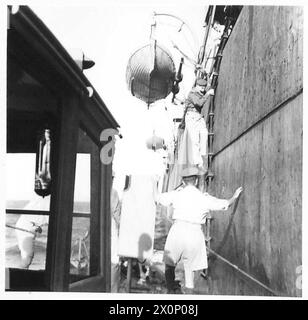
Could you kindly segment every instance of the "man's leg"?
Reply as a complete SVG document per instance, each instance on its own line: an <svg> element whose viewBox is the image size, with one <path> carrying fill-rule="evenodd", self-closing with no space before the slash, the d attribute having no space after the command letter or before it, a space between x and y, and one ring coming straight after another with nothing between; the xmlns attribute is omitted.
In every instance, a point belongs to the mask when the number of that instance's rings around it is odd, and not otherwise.
<svg viewBox="0 0 308 320"><path fill-rule="evenodd" d="M175 223L172 226L168 234L165 245L164 251L164 255L163 260L165 264L165 276L168 293L181 293L181 288L179 284L175 279L175 270L176 266L180 259L182 254L182 248L181 239L183 232L179 226L179 225Z"/></svg>
<svg viewBox="0 0 308 320"><path fill-rule="evenodd" d="M192 269L185 268L185 288L184 290L186 294L191 294L193 293L194 285L194 271L190 270Z"/></svg>
<svg viewBox="0 0 308 320"><path fill-rule="evenodd" d="M166 285L168 293L174 293L175 281L175 266L170 266L172 265L165 264L165 275Z"/></svg>
<svg viewBox="0 0 308 320"><path fill-rule="evenodd" d="M199 124L198 122L200 145L200 153L202 158L203 164L202 168L207 174L208 168L208 132L204 119L200 119Z"/></svg>
<svg viewBox="0 0 308 320"><path fill-rule="evenodd" d="M204 119L200 119L198 123L199 134L200 148L200 152L202 156L206 156L208 153L207 146L208 148L208 130L204 121Z"/></svg>
<svg viewBox="0 0 308 320"><path fill-rule="evenodd" d="M201 167L203 166L203 163L202 154L200 151L200 120L204 122L200 115L194 112L189 112L186 116L186 129L188 134L189 142L189 153L188 162L192 165L197 165Z"/></svg>
<svg viewBox="0 0 308 320"><path fill-rule="evenodd" d="M138 261L139 271L139 277L138 284L144 284L146 281L146 279L149 274L150 268L145 265L144 265ZM143 268L147 269L146 270L146 272L143 271Z"/></svg>
<svg viewBox="0 0 308 320"><path fill-rule="evenodd" d="M172 265L165 264L165 275L167 291L168 294L181 294L183 293L181 289L181 287L178 281L175 281L175 266L170 266Z"/></svg>

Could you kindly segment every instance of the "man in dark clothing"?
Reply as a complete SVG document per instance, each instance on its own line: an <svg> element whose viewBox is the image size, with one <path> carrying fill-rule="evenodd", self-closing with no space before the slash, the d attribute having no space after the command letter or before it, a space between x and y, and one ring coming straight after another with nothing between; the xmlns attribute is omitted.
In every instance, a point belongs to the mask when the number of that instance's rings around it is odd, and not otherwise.
<svg viewBox="0 0 308 320"><path fill-rule="evenodd" d="M200 113L201 113L206 101L208 100L209 96L214 94L214 90L212 89L211 89L206 92L207 82L205 79L198 79L196 83L196 85L190 92L185 102L185 113L187 113L187 111L196 111Z"/></svg>

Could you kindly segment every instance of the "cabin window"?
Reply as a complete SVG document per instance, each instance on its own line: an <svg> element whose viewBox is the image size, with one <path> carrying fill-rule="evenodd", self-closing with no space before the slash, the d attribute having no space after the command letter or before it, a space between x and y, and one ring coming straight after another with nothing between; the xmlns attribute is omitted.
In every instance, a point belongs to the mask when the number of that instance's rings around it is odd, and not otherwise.
<svg viewBox="0 0 308 320"><path fill-rule="evenodd" d="M90 176L91 164L90 166L91 154L84 154L78 153L76 156L76 171L75 176L74 199L74 207L73 212L75 213L90 214Z"/></svg>
<svg viewBox="0 0 308 320"><path fill-rule="evenodd" d="M31 221L41 225L42 233L37 233L33 244L34 258L27 268L30 270L45 270L48 226L48 222L50 203L50 196L44 197L38 196L34 191L35 162L36 154L19 153L21 154L7 154L6 164L7 184L6 209L7 207L6 222L6 268L24 268L21 260L22 250L28 248L22 248L23 245L28 246L27 241L32 241L26 238L28 234L30 239L34 234L23 230L33 231L29 229ZM72 229L71 254L71 274L85 275L89 275L90 253L90 167L91 154L78 153L76 157L76 167L74 197L74 205Z"/></svg>
<svg viewBox="0 0 308 320"><path fill-rule="evenodd" d="M86 153L78 153L76 156L76 171L75 176L74 201L71 246L70 273L78 275L89 275L90 265L90 191L91 155Z"/></svg>
<svg viewBox="0 0 308 320"><path fill-rule="evenodd" d="M6 242L5 268L25 268L31 270L45 270L49 210L50 206L50 195L44 198L37 195L34 191L35 163L36 157L34 153L8 153L6 156ZM34 232L35 228L34 223L41 228L40 232ZM32 253L34 254L32 261L30 261Z"/></svg>
<svg viewBox="0 0 308 320"><path fill-rule="evenodd" d="M70 274L71 274L70 281L72 283L84 277L93 276L99 274L99 258L101 254L99 244L100 232L97 233L99 211L100 209L100 199L99 195L100 189L98 185L99 173L99 164L98 162L99 150L97 146L83 128L79 128L77 148L74 192L74 200L71 243Z"/></svg>

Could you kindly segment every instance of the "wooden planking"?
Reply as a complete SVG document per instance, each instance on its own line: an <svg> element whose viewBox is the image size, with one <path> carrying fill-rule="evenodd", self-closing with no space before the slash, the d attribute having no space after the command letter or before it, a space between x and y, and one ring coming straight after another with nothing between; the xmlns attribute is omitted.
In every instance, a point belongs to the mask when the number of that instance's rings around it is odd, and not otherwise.
<svg viewBox="0 0 308 320"><path fill-rule="evenodd" d="M290 97L299 92L303 85L303 11L301 7L270 7L249 6L244 7L226 46L221 65L219 80L215 101L215 153L277 106Z"/></svg>
<svg viewBox="0 0 308 320"><path fill-rule="evenodd" d="M296 268L301 265L301 233L302 167L302 94L278 112L274 114L220 154L214 161L214 169L216 176L214 182L216 188L212 191L219 197L230 197L235 189L241 185L245 188L239 204L235 219L235 226L223 250L222 255L273 289L279 291L282 295L297 296L302 292L296 288ZM228 267L218 267L215 262L214 268L217 272L220 280L215 285L209 293L216 294L258 294L267 294L263 289L259 289L252 285L248 286ZM227 227L230 211L213 213L214 219L212 233L214 240L211 244L214 251L222 238Z"/></svg>
<svg viewBox="0 0 308 320"><path fill-rule="evenodd" d="M215 101L214 152L218 151L238 137L236 140L214 158L214 168L215 176L212 193L220 197L230 197L238 186L243 185L244 192L239 204L233 227L222 253L226 258L282 295L300 296L301 292L296 286L296 268L301 265L301 246L302 154L302 65L303 61L302 44L303 36L302 32L303 16L302 7L244 7L225 49ZM218 260L211 266L214 274L212 280L198 285L199 292L214 294L230 294L262 295L269 294L249 281L243 281L242 277ZM210 244L214 250L218 247L229 222L229 215L224 212L213 213L214 219L212 234L215 240ZM276 112L270 112L280 105Z"/></svg>

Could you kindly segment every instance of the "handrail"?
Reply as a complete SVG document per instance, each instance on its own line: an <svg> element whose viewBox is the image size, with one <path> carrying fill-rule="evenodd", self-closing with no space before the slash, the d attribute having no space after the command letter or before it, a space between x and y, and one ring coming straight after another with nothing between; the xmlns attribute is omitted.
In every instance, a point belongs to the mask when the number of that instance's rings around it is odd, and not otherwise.
<svg viewBox="0 0 308 320"><path fill-rule="evenodd" d="M50 215L50 211L34 210L15 209L6 209L6 214L15 214L32 215ZM88 213L73 212L73 217L82 217L89 218L91 214L90 212Z"/></svg>

